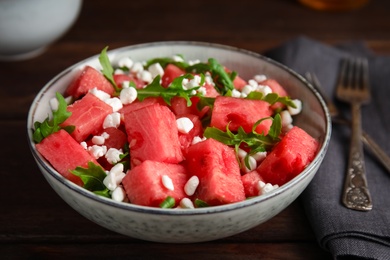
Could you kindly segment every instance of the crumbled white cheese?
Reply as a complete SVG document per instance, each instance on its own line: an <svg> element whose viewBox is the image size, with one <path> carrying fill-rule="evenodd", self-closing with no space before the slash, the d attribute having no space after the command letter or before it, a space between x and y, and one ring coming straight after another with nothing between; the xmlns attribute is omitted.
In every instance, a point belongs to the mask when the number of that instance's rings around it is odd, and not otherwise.
<svg viewBox="0 0 390 260"><path fill-rule="evenodd" d="M133 60L128 57L123 57L125 58L121 58L118 62L118 66L122 68L123 67L125 67L129 69L132 68L133 64L134 64Z"/></svg>
<svg viewBox="0 0 390 260"><path fill-rule="evenodd" d="M136 74L141 72L145 69L144 68L141 62L135 62L131 68L130 69L131 72Z"/></svg>
<svg viewBox="0 0 390 260"><path fill-rule="evenodd" d="M105 129L111 127L117 128L120 124L121 122L121 116L119 112L115 112L106 116L106 117L103 122L103 129Z"/></svg>
<svg viewBox="0 0 390 260"><path fill-rule="evenodd" d="M184 187L184 192L185 190L186 195L191 196L194 194L200 182L198 177L194 175L187 181Z"/></svg>
<svg viewBox="0 0 390 260"><path fill-rule="evenodd" d="M233 89L232 92L232 97L239 98L241 97L241 92L236 89Z"/></svg>
<svg viewBox="0 0 390 260"><path fill-rule="evenodd" d="M291 124L292 124L293 120L292 116L291 115L288 110L284 110L280 112L282 127L285 127Z"/></svg>
<svg viewBox="0 0 390 260"><path fill-rule="evenodd" d="M258 152L252 155L252 156L258 163L262 161L266 158L267 154L267 152L265 151L263 152Z"/></svg>
<svg viewBox="0 0 390 260"><path fill-rule="evenodd" d="M207 89L206 88L202 86L203 87L199 87L197 90L197 92L204 96L206 96L207 93Z"/></svg>
<svg viewBox="0 0 390 260"><path fill-rule="evenodd" d="M88 148L87 143L84 141L83 140L80 144L86 151Z"/></svg>
<svg viewBox="0 0 390 260"><path fill-rule="evenodd" d="M265 96L273 92L271 88L267 85L258 85L256 89L256 91L263 93L264 97Z"/></svg>
<svg viewBox="0 0 390 260"><path fill-rule="evenodd" d="M255 170L257 167L257 163L255 159L253 159L255 158L251 156L247 156L241 159L242 170L245 172L249 172ZM247 166L245 162L245 159L248 158L248 163L249 169Z"/></svg>
<svg viewBox="0 0 390 260"><path fill-rule="evenodd" d="M207 139L204 137L202 138L198 136L195 136L192 141L191 144L194 145L195 144L203 141Z"/></svg>
<svg viewBox="0 0 390 260"><path fill-rule="evenodd" d="M119 185L122 181L122 180L125 176L123 164L116 164L116 165L112 167L110 171L105 178L104 177L103 183L109 190L114 191Z"/></svg>
<svg viewBox="0 0 390 260"><path fill-rule="evenodd" d="M259 83L264 81L268 78L264 75L260 74L259 75L255 75L253 79Z"/></svg>
<svg viewBox="0 0 390 260"><path fill-rule="evenodd" d="M179 206L181 207L179 208L188 209L193 209L195 208L193 202L188 198L183 198L180 202Z"/></svg>
<svg viewBox="0 0 390 260"><path fill-rule="evenodd" d="M114 98L111 98L104 100L104 102L112 107L114 113L115 112L116 112L120 110L123 106L123 105L120 99L116 97L112 97Z"/></svg>
<svg viewBox="0 0 390 260"><path fill-rule="evenodd" d="M151 83L153 79L152 75L149 71L145 70L142 71L137 74L138 76L138 78L147 83Z"/></svg>
<svg viewBox="0 0 390 260"><path fill-rule="evenodd" d="M273 185L270 183L264 183L263 181L259 181L258 183L259 195L261 195L269 192L279 187L278 185Z"/></svg>
<svg viewBox="0 0 390 260"><path fill-rule="evenodd" d="M96 145L103 145L105 141L105 138L102 136L93 136L92 139L92 143Z"/></svg>
<svg viewBox="0 0 390 260"><path fill-rule="evenodd" d="M109 148L105 155L105 157L110 164L114 164L120 161L121 160L120 157L123 153L121 149L117 150L119 149L113 148Z"/></svg>
<svg viewBox="0 0 390 260"><path fill-rule="evenodd" d="M172 58L174 61L179 62L183 62L184 61L182 57L178 55L174 55Z"/></svg>
<svg viewBox="0 0 390 260"><path fill-rule="evenodd" d="M194 125L192 121L187 117L181 117L176 120L177 128L178 126L178 131L181 133L187 134L188 133L193 129Z"/></svg>
<svg viewBox="0 0 390 260"><path fill-rule="evenodd" d="M125 72L121 69L117 68L116 70L115 68L114 74L117 75L125 74Z"/></svg>
<svg viewBox="0 0 390 260"><path fill-rule="evenodd" d="M172 180L169 176L165 175L163 175L162 178L162 182L165 188L167 188L167 189L172 191L174 190L174 186Z"/></svg>
<svg viewBox="0 0 390 260"><path fill-rule="evenodd" d="M162 76L164 75L164 70L160 64L161 63L154 63L149 66L148 70L151 74L152 78L154 78L159 75Z"/></svg>
<svg viewBox="0 0 390 260"><path fill-rule="evenodd" d="M120 93L120 95L119 97L121 101L124 105L132 103L137 99L137 90L133 87L126 87L128 88L123 88Z"/></svg>
<svg viewBox="0 0 390 260"><path fill-rule="evenodd" d="M95 96L99 98L100 100L105 101L109 99L110 97L111 96L107 93L101 90L98 90L96 87L88 91L91 93Z"/></svg>
<svg viewBox="0 0 390 260"><path fill-rule="evenodd" d="M291 107L289 106L287 107L289 112L290 112L291 115L296 115L300 113L302 109L302 104L301 100L297 99L293 99L292 102L295 104L296 108Z"/></svg>
<svg viewBox="0 0 390 260"><path fill-rule="evenodd" d="M247 95L253 91L257 90L256 89L256 88L248 84L246 85L242 88L241 93Z"/></svg>
<svg viewBox="0 0 390 260"><path fill-rule="evenodd" d="M107 151L107 147L103 145L103 146L96 145L92 145L87 148L91 155L93 155L95 159L97 159L103 156L104 156Z"/></svg>
<svg viewBox="0 0 390 260"><path fill-rule="evenodd" d="M123 81L122 84L122 89L129 88L130 86L130 81Z"/></svg>
<svg viewBox="0 0 390 260"><path fill-rule="evenodd" d="M125 200L126 196L125 190L124 190L122 186L117 186L113 191L111 194L111 198L115 201L121 202Z"/></svg>

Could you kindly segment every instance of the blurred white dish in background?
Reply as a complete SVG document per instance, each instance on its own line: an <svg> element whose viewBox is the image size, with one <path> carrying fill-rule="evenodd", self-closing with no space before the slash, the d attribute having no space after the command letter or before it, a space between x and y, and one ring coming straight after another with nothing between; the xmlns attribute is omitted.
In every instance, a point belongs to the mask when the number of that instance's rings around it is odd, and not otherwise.
<svg viewBox="0 0 390 260"><path fill-rule="evenodd" d="M47 46L62 37L70 28L74 23L79 15L82 5L82 0L0 0L0 60L6 61L17 60L22 60L35 57L43 52Z"/></svg>

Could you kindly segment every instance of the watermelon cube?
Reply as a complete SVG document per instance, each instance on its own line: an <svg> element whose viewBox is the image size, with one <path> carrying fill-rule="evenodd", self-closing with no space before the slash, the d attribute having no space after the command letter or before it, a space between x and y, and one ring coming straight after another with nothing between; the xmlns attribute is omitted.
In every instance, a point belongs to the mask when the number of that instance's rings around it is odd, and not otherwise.
<svg viewBox="0 0 390 260"><path fill-rule="evenodd" d="M169 64L165 67L164 72L164 73L161 79L161 85L164 87L168 87L174 79L185 74L185 71L182 69L173 64Z"/></svg>
<svg viewBox="0 0 390 260"><path fill-rule="evenodd" d="M149 97L145 99L142 102L138 100L136 100L132 103L124 105L119 111L122 115L123 115L131 111L133 111L146 106L152 105L156 103L163 105L165 105L166 104L164 100L162 98L154 97Z"/></svg>
<svg viewBox="0 0 390 260"><path fill-rule="evenodd" d="M167 107L156 103L151 105L134 110L127 111L124 115L124 121L129 143L132 165L139 165L142 161L149 160L171 163L180 163L184 158L181 151L181 147L178 136L178 130L175 116L171 110Z"/></svg>
<svg viewBox="0 0 390 260"><path fill-rule="evenodd" d="M241 125L245 132L251 132L254 124L259 120L271 116L273 112L269 103L261 100L252 100L232 97L218 96L215 100L211 118L210 126L215 127L221 130L225 131L228 124L231 131L236 131ZM261 122L256 129L257 132L267 134L272 123L272 119L268 119Z"/></svg>
<svg viewBox="0 0 390 260"><path fill-rule="evenodd" d="M259 188L259 184L258 186L259 181L264 181L257 171L251 171L242 175L241 179L243 183L246 197L249 197L258 196L260 191Z"/></svg>
<svg viewBox="0 0 390 260"><path fill-rule="evenodd" d="M186 117L190 119L194 125L194 126L190 132L186 133L179 133L179 140L183 154L185 155L187 152L188 147L192 144L194 137L199 136L203 136L203 132L202 123L198 116L190 114L186 114L181 116L182 117Z"/></svg>
<svg viewBox="0 0 390 260"><path fill-rule="evenodd" d="M288 94L284 87L282 87L279 83L279 82L274 79L267 79L259 83L260 85L269 86L272 90L273 93L277 93L280 97L284 97L289 95ZM279 102L276 103L272 105L272 109L277 109L286 107L285 106L285 105Z"/></svg>
<svg viewBox="0 0 390 260"><path fill-rule="evenodd" d="M70 117L64 121L61 125L62 127L69 126L75 126L75 130L71 134L76 141L80 142L85 140L89 135L93 135L99 133L102 129L102 125L106 116L112 113L113 111L112 107L92 94L88 93L82 98L67 107L67 110L72 113Z"/></svg>
<svg viewBox="0 0 390 260"><path fill-rule="evenodd" d="M181 199L187 196L184 191L184 187L188 179L186 170L181 164L172 164L147 160L139 165L128 171L122 181L123 186L131 203L139 205L157 207L169 196L174 197L177 206ZM170 178L172 181L174 189L172 191L164 185L162 179L164 175Z"/></svg>
<svg viewBox="0 0 390 260"><path fill-rule="evenodd" d="M86 66L80 73L71 83L67 88L65 94L70 95L76 98L76 99L88 93L90 89L96 88L105 92L111 95L114 93L114 89L110 82L97 70L90 66Z"/></svg>
<svg viewBox="0 0 390 260"><path fill-rule="evenodd" d="M191 176L195 175L199 178L200 182L196 192L196 196L210 205L218 205L231 203L241 201L245 199L245 194L243 184L241 180L239 165L237 161L234 149L213 139L208 139L206 140L195 144L189 147L188 150L186 160L186 167L188 172Z"/></svg>
<svg viewBox="0 0 390 260"><path fill-rule="evenodd" d="M109 127L109 128L104 129L101 134L97 134L99 135L103 134L103 132L109 135L110 136L106 139L105 140L104 144L107 148L108 149L112 148L119 149L123 149L127 141L127 136L124 129L121 129L113 127Z"/></svg>
<svg viewBox="0 0 390 260"><path fill-rule="evenodd" d="M132 82L135 84L136 88L144 88L146 84L145 82L140 79L137 78L132 75L124 74L116 74L113 76L115 83L116 83L118 87L122 87L123 82L128 81L128 82Z"/></svg>
<svg viewBox="0 0 390 260"><path fill-rule="evenodd" d="M312 137L302 129L295 125L291 130L290 129L282 139L273 149L257 168L257 171L266 183L276 184L280 186L291 180L304 170L305 167L314 159L319 145L317 140Z"/></svg>
<svg viewBox="0 0 390 260"><path fill-rule="evenodd" d="M98 165L99 165L94 157L87 151L76 141L72 137L69 133L64 130L59 131L54 133L43 139L40 143L36 144L36 149L62 176L78 185L83 186L82 180L77 176L72 174L69 170L74 170L77 166L87 167L89 161L91 161Z"/></svg>

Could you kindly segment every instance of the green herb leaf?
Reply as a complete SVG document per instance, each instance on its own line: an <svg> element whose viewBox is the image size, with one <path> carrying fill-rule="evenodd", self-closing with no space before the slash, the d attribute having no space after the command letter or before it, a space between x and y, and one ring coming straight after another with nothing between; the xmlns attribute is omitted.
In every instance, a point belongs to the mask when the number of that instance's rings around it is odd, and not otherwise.
<svg viewBox="0 0 390 260"><path fill-rule="evenodd" d="M105 172L102 167L92 162L88 162L88 168L78 167L77 166L75 170L71 170L70 172L75 175L79 177L80 177L83 182L84 186L83 187L88 190L94 192L96 192L105 193L106 187L103 183L104 178L107 176Z"/></svg>
<svg viewBox="0 0 390 260"><path fill-rule="evenodd" d="M53 111L53 118L50 120L48 116L42 123L37 121L34 124L33 140L35 143L39 143L45 138L51 134L63 129L70 133L74 130L74 126L68 126L63 128L59 125L69 118L72 112L67 111L67 104L64 98L61 94L57 92L56 97L59 103L57 111Z"/></svg>
<svg viewBox="0 0 390 260"><path fill-rule="evenodd" d="M169 196L162 202L161 202L159 206L161 207L159 208L173 208L175 205L175 199L173 197Z"/></svg>
<svg viewBox="0 0 390 260"><path fill-rule="evenodd" d="M194 204L196 208L209 207L208 203L207 203L204 201L199 199L195 199Z"/></svg>
<svg viewBox="0 0 390 260"><path fill-rule="evenodd" d="M258 120L253 126L251 132L247 133L244 130L241 126L238 128L237 133L233 133L229 128L229 123L226 127L226 131L223 131L217 128L213 127L207 127L204 132L204 136L207 138L212 138L218 141L234 148L237 154L239 148L243 145L250 150L249 151L248 156L257 153L257 152L270 150L279 140L279 136L281 132L281 119L278 113L273 120L271 127L267 135L257 133L255 130L258 125L263 121L268 119L272 119L272 117L269 117ZM246 158L246 165L248 168L248 158Z"/></svg>
<svg viewBox="0 0 390 260"><path fill-rule="evenodd" d="M189 66L188 63L184 62L180 62L173 60L175 59L169 58L157 58L149 60L146 63L145 68L149 68L149 66L153 64L158 63L164 68L169 64L172 64L180 68L185 69Z"/></svg>
<svg viewBox="0 0 390 260"><path fill-rule="evenodd" d="M102 68L102 72L105 77L112 85L113 86L116 93L119 93L120 90L116 84L116 83L113 77L114 73L114 70L112 66L108 56L107 53L108 46L106 46L101 52L99 57L99 61L103 69Z"/></svg>
<svg viewBox="0 0 390 260"><path fill-rule="evenodd" d="M182 82L185 78L190 79L194 78L192 74L185 74L185 75L175 78L172 82L169 87L165 88L160 84L160 77L158 74L151 83L142 89L137 89L137 98L141 101L148 97L162 97L165 102L169 105L171 105L171 99L178 96L185 98L187 102L187 106L191 106L192 103L190 99L192 91L197 89L200 87L196 87L187 90L182 87Z"/></svg>
<svg viewBox="0 0 390 260"><path fill-rule="evenodd" d="M291 98L287 96L281 97L276 93L270 93L265 96L264 97L263 93L255 91L252 91L247 95L246 99L259 100L263 100L271 104L272 105L276 103L277 102L279 102L283 104L291 107L296 108L296 107L295 103L291 100Z"/></svg>
<svg viewBox="0 0 390 260"><path fill-rule="evenodd" d="M217 84L217 86L221 94L223 95L229 90L233 90L234 88L233 81L231 77L229 75L225 70L225 69L216 59L212 58L211 57L208 61L210 67L210 71L214 80ZM233 75L233 80L234 78L236 74L234 72Z"/></svg>

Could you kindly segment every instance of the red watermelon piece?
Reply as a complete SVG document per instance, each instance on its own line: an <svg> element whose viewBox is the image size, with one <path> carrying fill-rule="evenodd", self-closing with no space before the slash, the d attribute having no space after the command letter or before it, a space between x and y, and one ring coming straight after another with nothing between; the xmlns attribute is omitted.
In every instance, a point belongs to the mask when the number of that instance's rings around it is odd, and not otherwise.
<svg viewBox="0 0 390 260"><path fill-rule="evenodd" d="M166 104L164 100L162 98L154 97L149 97L145 99L142 102L138 100L136 100L132 103L124 105L120 110L119 112L122 114L126 114L127 113L147 106L152 105L157 103L161 105L165 105Z"/></svg>
<svg viewBox="0 0 390 260"><path fill-rule="evenodd" d="M70 170L74 170L74 169L79 166L87 168L89 162L91 161L96 164L99 165L94 157L87 151L76 141L71 136L69 133L64 130L59 131L54 133L43 139L40 143L36 144L36 149L62 176L80 186L84 186L82 180L77 176L70 173Z"/></svg>
<svg viewBox="0 0 390 260"><path fill-rule="evenodd" d="M186 117L190 119L193 122L194 126L192 130L188 133L179 133L179 139L181 146L182 151L184 155L186 155L188 147L192 144L192 141L195 136L203 136L203 130L202 123L198 116L190 114L186 114L179 117Z"/></svg>
<svg viewBox="0 0 390 260"><path fill-rule="evenodd" d="M191 106L187 106L187 101L185 98L181 97L173 97L171 100L171 105L170 107L176 116L180 116L188 114L192 114L197 115L199 114L199 110L197 108L197 103L199 100L199 98L197 97L192 97L191 100L192 103Z"/></svg>
<svg viewBox="0 0 390 260"><path fill-rule="evenodd" d="M312 137L302 129L296 126L294 126L282 139L267 156L262 162L257 169L257 171L266 183L276 184L280 186L291 180L303 171L306 166L314 159L319 145L317 140Z"/></svg>
<svg viewBox="0 0 390 260"><path fill-rule="evenodd" d="M132 165L138 165L141 161L150 160L171 163L178 163L184 160L179 140L175 114L165 106L156 103L151 105L140 108L136 110L126 112L124 115L124 122L126 129L130 149Z"/></svg>
<svg viewBox="0 0 390 260"><path fill-rule="evenodd" d="M185 71L182 69L173 64L169 64L165 67L164 72L164 73L161 79L161 85L164 87L168 87L171 82L176 78L185 74Z"/></svg>
<svg viewBox="0 0 390 260"><path fill-rule="evenodd" d="M191 176L195 175L199 178L200 182L196 192L196 196L210 205L221 205L241 201L245 199L245 194L243 184L241 180L240 170L235 154L234 149L223 144L213 139L208 139L206 140L195 144L189 147L188 150L186 160L186 167L188 172Z"/></svg>
<svg viewBox="0 0 390 260"><path fill-rule="evenodd" d="M184 186L188 179L185 168L181 165L177 164L172 164L147 160L139 165L128 171L125 177L123 178L122 183L128 197L131 203L139 205L157 207L169 196L174 197L177 206L179 203L186 195L184 191ZM162 178L163 175L167 175L172 181L175 190L170 190L163 185Z"/></svg>
<svg viewBox="0 0 390 260"><path fill-rule="evenodd" d="M105 117L113 112L112 107L101 100L92 94L88 92L83 98L78 100L72 104L67 107L67 110L73 114L61 124L62 127L71 125L75 126L75 130L71 134L76 141L80 142L85 140L90 135L94 135L102 131L102 125L104 121Z"/></svg>
<svg viewBox="0 0 390 260"><path fill-rule="evenodd" d="M248 83L243 79L237 75L234 79L233 82L233 86L234 84L235 89L240 90L242 90Z"/></svg>
<svg viewBox="0 0 390 260"><path fill-rule="evenodd" d="M284 87L282 87L279 83L279 82L274 79L267 79L259 83L261 85L265 85L269 86L272 90L273 93L277 93L280 97L284 97L289 95L288 94ZM278 102L273 105L272 104L272 109L282 108L286 106L285 105L281 103Z"/></svg>
<svg viewBox="0 0 390 260"><path fill-rule="evenodd" d="M219 96L215 100L211 118L210 126L215 127L221 130L225 131L227 126L230 121L229 129L232 131L236 131L241 125L246 132L251 132L253 125L259 120L271 116L273 112L268 103L264 101L260 100L253 100L238 98ZM257 132L267 134L272 123L272 120L265 120L261 123L260 123L256 129Z"/></svg>
<svg viewBox="0 0 390 260"><path fill-rule="evenodd" d="M118 128L112 127L110 127L105 129L102 131L106 133L110 136L105 140L104 145L108 148L106 149L114 148L119 149L123 149L125 144L127 141L127 136L124 130Z"/></svg>
<svg viewBox="0 0 390 260"><path fill-rule="evenodd" d="M257 171L252 171L242 175L241 179L243 183L246 197L249 197L258 196L260 191L258 185L259 181L264 181Z"/></svg>
<svg viewBox="0 0 390 260"><path fill-rule="evenodd" d="M76 98L76 99L88 93L90 89L96 88L105 92L111 95L114 93L114 89L110 82L97 70L90 66L86 66L75 79L71 83L68 87L65 93L66 95L70 95Z"/></svg>
<svg viewBox="0 0 390 260"><path fill-rule="evenodd" d="M118 87L122 87L123 82L127 81L135 83L136 88L140 89L141 88L145 87L146 83L143 81L137 78L132 75L124 74L116 74L113 76L115 83L116 83Z"/></svg>

